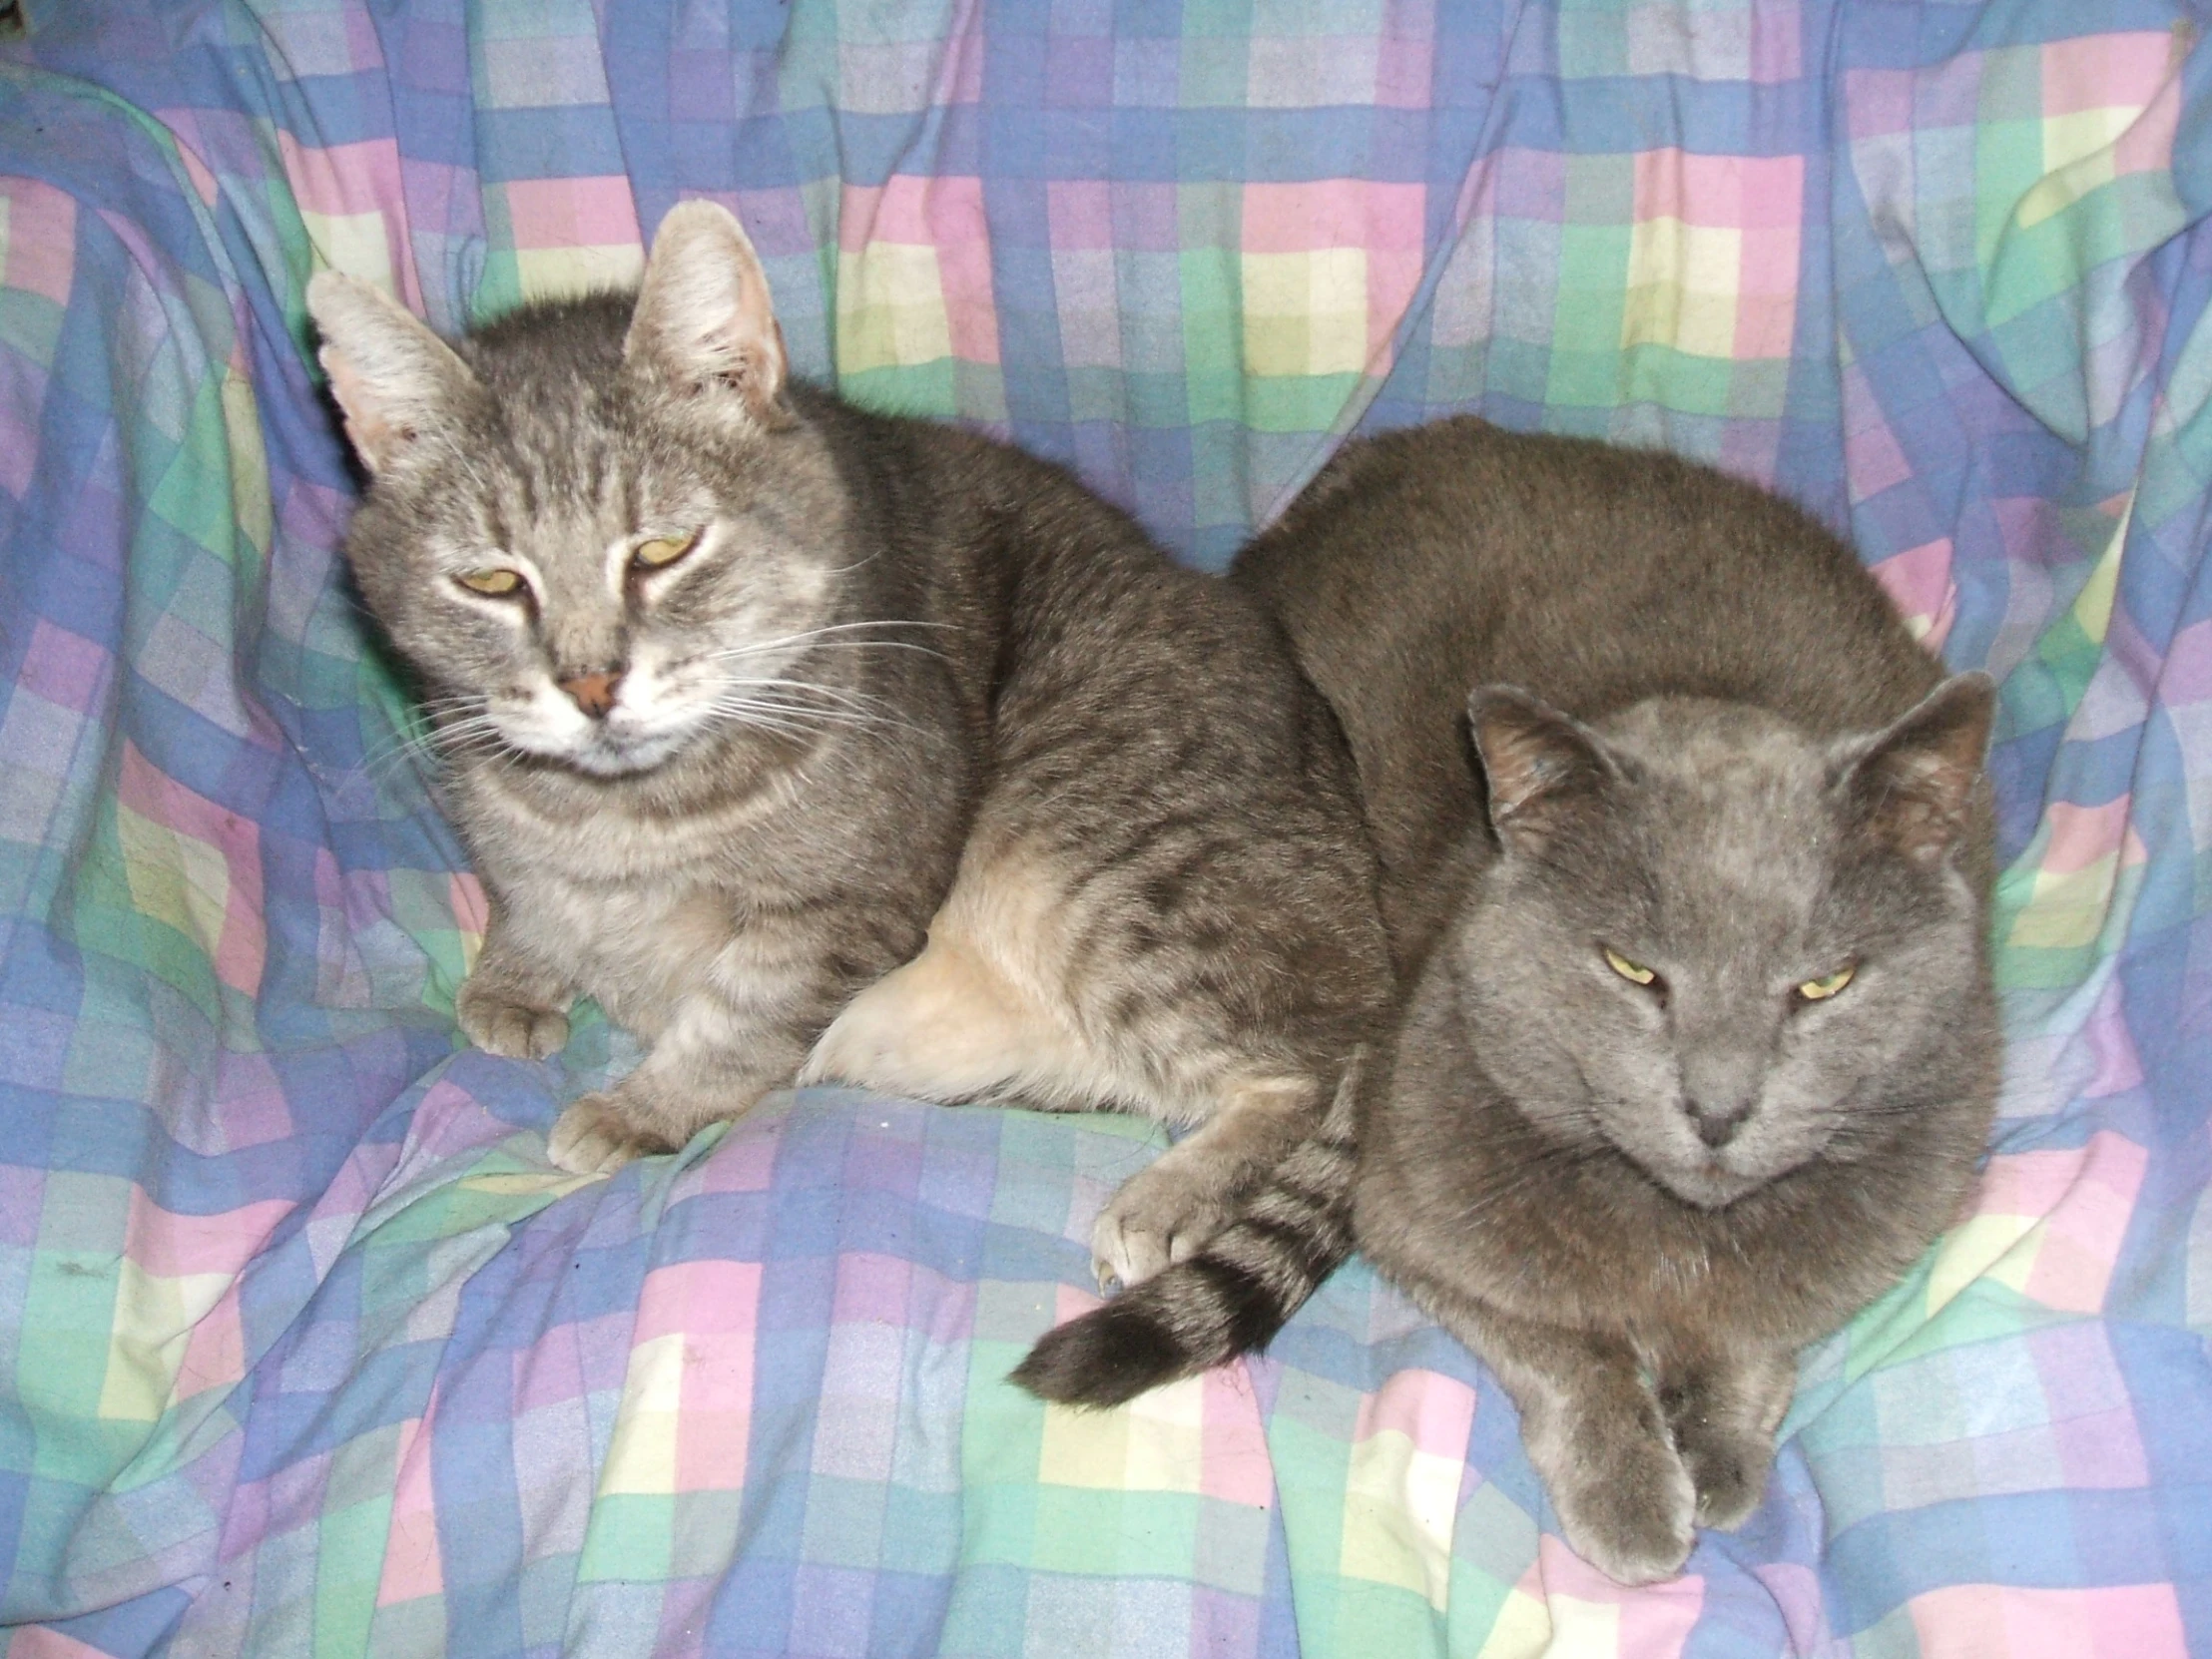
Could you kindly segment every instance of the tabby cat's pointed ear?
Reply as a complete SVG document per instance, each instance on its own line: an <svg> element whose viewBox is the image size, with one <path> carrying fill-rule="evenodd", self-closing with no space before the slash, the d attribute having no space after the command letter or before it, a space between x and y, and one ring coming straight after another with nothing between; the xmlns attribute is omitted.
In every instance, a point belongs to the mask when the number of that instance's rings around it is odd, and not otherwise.
<svg viewBox="0 0 2212 1659"><path fill-rule="evenodd" d="M429 328L375 286L332 271L323 271L308 282L305 299L322 341L318 355L344 419L346 435L365 467L373 474L389 466L423 432L457 420L480 388L463 361Z"/></svg>
<svg viewBox="0 0 2212 1659"><path fill-rule="evenodd" d="M703 409L740 428L776 425L788 362L765 272L737 218L717 204L694 199L671 209L657 232L625 345L625 357L680 394L698 399Z"/></svg>
<svg viewBox="0 0 2212 1659"><path fill-rule="evenodd" d="M1484 686L1471 693L1467 706L1472 736L1484 771L1489 819L1501 841L1534 845L1555 827L1559 808L1592 792L1617 771L1601 740L1578 722L1515 686Z"/></svg>
<svg viewBox="0 0 2212 1659"><path fill-rule="evenodd" d="M1995 709L1995 685L1987 674L1976 671L1949 677L1885 731L1852 747L1844 760L1841 779L1865 827L1914 862L1929 867L1948 853L1968 829L1987 750Z"/></svg>

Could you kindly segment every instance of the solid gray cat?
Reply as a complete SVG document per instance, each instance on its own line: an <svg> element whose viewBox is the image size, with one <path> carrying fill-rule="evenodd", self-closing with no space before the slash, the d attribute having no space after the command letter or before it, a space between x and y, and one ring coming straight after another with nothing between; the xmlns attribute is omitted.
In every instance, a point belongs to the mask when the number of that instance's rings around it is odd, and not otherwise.
<svg viewBox="0 0 2212 1659"><path fill-rule="evenodd" d="M335 396L371 479L347 546L365 600L424 683L451 804L494 906L482 956L458 997L462 1029L496 1053L545 1056L564 1043L571 997L590 994L651 1046L629 1077L566 1108L550 1137L555 1162L585 1172L673 1146L796 1077L835 1079L929 1099L1126 1108L1199 1129L1121 1191L1092 1235L1099 1270L1131 1284L1195 1246L1312 1125L1386 991L1387 965L1350 771L1267 619L1221 582L1175 567L1132 523L1051 465L948 427L867 414L789 377L764 274L738 223L720 207L692 202L663 222L640 292L531 306L448 345L372 288L325 273L308 290Z"/></svg>
<svg viewBox="0 0 2212 1659"><path fill-rule="evenodd" d="M2000 1048L1983 942L1992 847L1982 765L1994 700L1985 675L1944 678L1846 547L1786 502L1671 457L1454 421L1351 446L1238 562L1237 579L1273 606L1349 737L1382 870L1382 902L1406 993L1398 1020L1320 1135L1196 1258L1047 1338L1016 1376L1051 1398L1106 1404L1267 1340L1354 1242L1487 1363L1520 1406L1525 1441L1575 1548L1617 1579L1645 1582L1679 1570L1698 1524L1737 1525L1759 1501L1800 1349L1885 1291L1957 1212L1971 1186L1994 1103Z"/></svg>

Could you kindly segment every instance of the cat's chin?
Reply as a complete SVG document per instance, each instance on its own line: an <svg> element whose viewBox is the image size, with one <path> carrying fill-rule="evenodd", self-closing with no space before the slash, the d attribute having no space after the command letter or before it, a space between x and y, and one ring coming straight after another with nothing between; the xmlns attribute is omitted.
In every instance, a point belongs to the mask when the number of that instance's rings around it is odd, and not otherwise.
<svg viewBox="0 0 2212 1659"><path fill-rule="evenodd" d="M637 777L658 769L674 759L686 745L682 736L667 736L648 739L619 740L600 737L585 744L539 747L516 744L523 752L595 780L608 781Z"/></svg>
<svg viewBox="0 0 2212 1659"><path fill-rule="evenodd" d="M1770 1174L1746 1175L1731 1171L1716 1162L1697 1165L1657 1166L1638 1160L1645 1174L1675 1198L1696 1208L1712 1211L1722 1210L1765 1185L1773 1178Z"/></svg>
<svg viewBox="0 0 2212 1659"><path fill-rule="evenodd" d="M657 769L673 757L675 750L670 748L640 752L624 752L610 753L595 751L568 758L568 764L575 770L596 779L611 780L637 777Z"/></svg>

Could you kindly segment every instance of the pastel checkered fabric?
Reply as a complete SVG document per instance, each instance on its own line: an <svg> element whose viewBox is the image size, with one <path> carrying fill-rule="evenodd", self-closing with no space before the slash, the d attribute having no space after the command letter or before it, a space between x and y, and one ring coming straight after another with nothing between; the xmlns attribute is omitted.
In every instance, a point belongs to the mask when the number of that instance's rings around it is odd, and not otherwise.
<svg viewBox="0 0 2212 1659"><path fill-rule="evenodd" d="M2212 614L2211 58L2181 0L968 0L841 8L826 0L31 0L29 36L0 46L0 1614L12 1659L140 1655L1382 1655L2152 1659L2212 1651ZM485 910L334 554L354 488L314 384L299 294L321 265L375 278L441 326L637 272L642 230L693 195L734 206L763 250L796 362L867 402L967 420L1066 460L1191 560L1216 566L1352 432L1470 408L1506 423L1668 445L1784 488L1851 533L1918 630L2004 686L1996 770L2006 866L1993 945L2012 1039L2003 1117L1977 1205L1894 1294L1810 1356L1766 1505L1741 1533L1706 1537L1679 1583L1625 1592L1568 1554L1494 1382L1357 1263L1260 1359L1094 1416L1039 1406L1002 1378L1035 1335L1090 1302L1083 1238L1101 1200L1159 1146L1140 1126L808 1092L606 1182L552 1171L542 1137L561 1100L631 1061L628 1041L588 1012L560 1062L525 1066L466 1050L450 1016Z"/></svg>

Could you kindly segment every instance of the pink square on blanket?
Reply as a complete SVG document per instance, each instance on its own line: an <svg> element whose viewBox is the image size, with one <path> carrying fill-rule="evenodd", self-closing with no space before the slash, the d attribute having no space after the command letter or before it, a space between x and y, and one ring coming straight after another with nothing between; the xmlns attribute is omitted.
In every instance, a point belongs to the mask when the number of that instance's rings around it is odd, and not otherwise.
<svg viewBox="0 0 2212 1659"><path fill-rule="evenodd" d="M2082 870L2097 862L2131 851L2135 856L2121 858L2124 863L2142 862L2141 848L2128 845L2134 839L2129 828L2131 797L2124 794L2109 802L2092 807L2054 801L2046 810L2045 819L2050 828L2049 839L2039 865L2040 872L2054 875Z"/></svg>
<svg viewBox="0 0 2212 1659"><path fill-rule="evenodd" d="M1705 1582L1701 1575L1689 1574L1667 1582L1632 1588L1621 1586L1576 1555L1560 1538L1547 1533L1541 1537L1537 1563L1521 1580L1520 1591L1544 1603L1552 1623L1550 1653L1614 1654L1631 1659L1678 1659L1703 1609Z"/></svg>
<svg viewBox="0 0 2212 1659"><path fill-rule="evenodd" d="M847 255L865 255L870 248L922 248L932 251L939 294L901 293L896 298L909 304L939 298L952 356L970 363L999 362L988 229L979 177L894 175L880 188L847 186L842 194L838 246Z"/></svg>
<svg viewBox="0 0 2212 1659"><path fill-rule="evenodd" d="M1909 1607L1923 1659L2185 1659L2188 1650L2173 1586L2166 1584L2060 1589L1968 1584L1942 1587L1914 1598Z"/></svg>
<svg viewBox="0 0 2212 1659"><path fill-rule="evenodd" d="M124 830L127 873L135 906L209 948L218 979L249 996L259 991L267 949L259 824L202 797L160 771L126 741L118 776L117 801L132 816Z"/></svg>
<svg viewBox="0 0 2212 1659"><path fill-rule="evenodd" d="M443 1587L432 1470L432 1436L429 1424L437 1404L434 1393L425 1417L404 1419L398 1426L397 1467L376 1604L382 1606L442 1594Z"/></svg>
<svg viewBox="0 0 2212 1659"><path fill-rule="evenodd" d="M1426 186L1419 184L1383 184L1352 178L1289 184L1247 184L1243 192L1243 251L1249 254L1297 253L1355 247L1371 253L1417 253L1421 249Z"/></svg>
<svg viewBox="0 0 2212 1659"><path fill-rule="evenodd" d="M1671 148L1640 153L1635 157L1628 303L1623 322L1623 343L1665 345L1690 354L1734 360L1787 357L1793 344L1804 175L1802 157L1708 156Z"/></svg>
<svg viewBox="0 0 2212 1659"><path fill-rule="evenodd" d="M192 1329L172 1386L173 1398L183 1401L212 1388L233 1386L244 1380L246 1368L245 1343L240 1295L240 1281L234 1278L212 1309Z"/></svg>
<svg viewBox="0 0 2212 1659"><path fill-rule="evenodd" d="M11 1635L6 1652L10 1659L111 1659L106 1651L81 1642L49 1626L30 1625L17 1628Z"/></svg>
<svg viewBox="0 0 2212 1659"><path fill-rule="evenodd" d="M1464 1461L1476 1405L1475 1391L1465 1383L1428 1370L1397 1372L1378 1390L1362 1399L1352 1437L1356 1443L1390 1429L1404 1435L1416 1451L1457 1463Z"/></svg>
<svg viewBox="0 0 2212 1659"><path fill-rule="evenodd" d="M2185 48L2178 49L2173 32L2160 30L2082 36L2049 42L2040 47L2041 106L2046 118L2107 109L2139 109L2150 104L2168 79L2177 75Z"/></svg>
<svg viewBox="0 0 2212 1659"><path fill-rule="evenodd" d="M33 623L29 645L17 681L19 687L51 703L79 714L89 714L106 679L111 655L95 642L40 618Z"/></svg>
<svg viewBox="0 0 2212 1659"><path fill-rule="evenodd" d="M1872 568L1873 572L1918 638L1931 649L1939 649L1955 617L1956 592L1951 573L1953 545L1946 536L1895 554Z"/></svg>
<svg viewBox="0 0 2212 1659"><path fill-rule="evenodd" d="M306 213L325 216L349 216L380 212L400 221L404 214L396 140L388 138L325 146L303 145L281 129L277 135L280 157L297 206Z"/></svg>
<svg viewBox="0 0 2212 1659"><path fill-rule="evenodd" d="M1199 1489L1209 1497L1257 1508L1268 1508L1275 1498L1274 1466L1261 1413L1246 1363L1241 1361L1206 1372L1202 1380L1201 1415L1204 1453L1199 1473Z"/></svg>
<svg viewBox="0 0 2212 1659"><path fill-rule="evenodd" d="M620 176L510 182L503 187L516 248L529 251L573 248L640 247L643 242L629 180Z"/></svg>
<svg viewBox="0 0 2212 1659"><path fill-rule="evenodd" d="M762 1268L758 1263L697 1260L656 1269L645 1281L632 1343L632 1377L625 1386L643 1408L639 1415L673 1413L673 1421L661 1430L674 1436L672 1491L735 1489L743 1485L748 1449L756 1325ZM681 1363L673 1367L646 1361L652 1374L640 1381L641 1351L663 1342L681 1346ZM662 1390L673 1382L675 1398L670 1400Z"/></svg>
<svg viewBox="0 0 2212 1659"><path fill-rule="evenodd" d="M2007 1218L2041 1227L2030 1248L2017 1247L1989 1271L2000 1281L2049 1308L2085 1314L2100 1312L2148 1162L2143 1147L2108 1129L2094 1134L2084 1146L1996 1155L1989 1160L1975 1207L1976 1217Z"/></svg>
<svg viewBox="0 0 2212 1659"><path fill-rule="evenodd" d="M0 183L0 284L23 291L37 293L59 304L67 304L74 268L75 206L73 198L41 182L24 178L12 178Z"/></svg>
<svg viewBox="0 0 2212 1659"><path fill-rule="evenodd" d="M289 1199L269 1199L227 1211L199 1215L170 1211L153 1202L141 1187L133 1186L124 1253L147 1276L161 1278L213 1275L236 1275L260 1251L279 1223L295 1206Z"/></svg>

